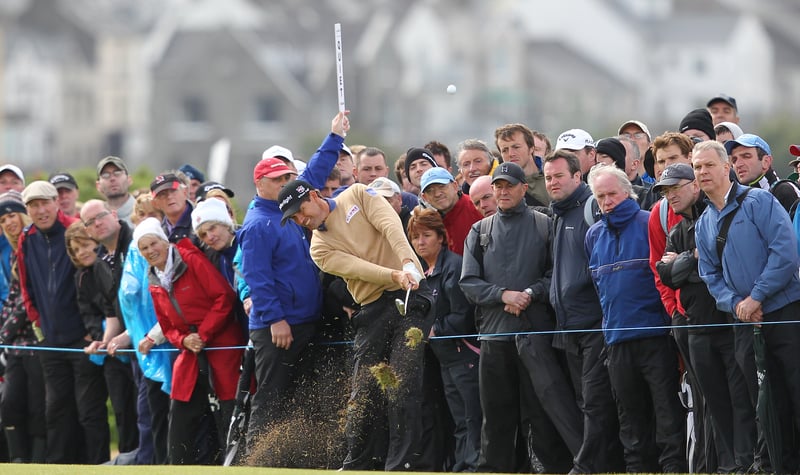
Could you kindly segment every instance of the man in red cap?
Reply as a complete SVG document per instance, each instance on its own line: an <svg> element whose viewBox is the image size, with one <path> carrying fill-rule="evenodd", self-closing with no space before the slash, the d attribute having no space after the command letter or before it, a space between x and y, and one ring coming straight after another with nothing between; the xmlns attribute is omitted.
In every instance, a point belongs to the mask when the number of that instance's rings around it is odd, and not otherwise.
<svg viewBox="0 0 800 475"><path fill-rule="evenodd" d="M322 312L322 290L318 269L311 259L309 251L309 242L303 229L293 222L281 227L282 214L278 202L278 195L286 183L297 177L297 172L278 157L268 157L261 160L254 168L253 178L257 193L239 232L242 260L241 270L249 290L249 336L255 351L255 376L257 387L252 402L246 445L251 449L266 429L284 413L286 403L283 399L295 376L295 365L313 337ZM331 130L301 176L318 186L324 185L325 179L335 165L349 125L345 112L340 112L332 121Z"/></svg>

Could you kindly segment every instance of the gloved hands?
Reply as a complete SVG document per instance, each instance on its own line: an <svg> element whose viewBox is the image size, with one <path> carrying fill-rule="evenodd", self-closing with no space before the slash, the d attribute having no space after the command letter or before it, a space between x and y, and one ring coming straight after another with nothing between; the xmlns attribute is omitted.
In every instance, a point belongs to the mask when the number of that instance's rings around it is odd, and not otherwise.
<svg viewBox="0 0 800 475"><path fill-rule="evenodd" d="M419 272L417 268L413 262L408 262L403 265L403 271L411 275L412 278L418 283L424 280L424 276Z"/></svg>

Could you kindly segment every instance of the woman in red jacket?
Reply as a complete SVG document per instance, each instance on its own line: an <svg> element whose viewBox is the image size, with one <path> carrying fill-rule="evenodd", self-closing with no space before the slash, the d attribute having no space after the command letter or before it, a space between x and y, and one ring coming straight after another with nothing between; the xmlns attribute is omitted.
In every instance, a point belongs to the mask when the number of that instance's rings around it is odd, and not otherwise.
<svg viewBox="0 0 800 475"><path fill-rule="evenodd" d="M174 364L171 398L171 412L168 433L168 459L171 464L199 464L199 450L196 441L203 416L209 411L213 412L217 425L217 433L225 435L233 407L243 349L214 349L221 347L241 346L246 342L240 326L234 318L233 309L236 296L230 285L205 256L186 238L175 244L170 244L157 219L148 217L137 226L133 238L142 254L151 266L149 274L149 286L158 320L165 336L180 352Z"/></svg>

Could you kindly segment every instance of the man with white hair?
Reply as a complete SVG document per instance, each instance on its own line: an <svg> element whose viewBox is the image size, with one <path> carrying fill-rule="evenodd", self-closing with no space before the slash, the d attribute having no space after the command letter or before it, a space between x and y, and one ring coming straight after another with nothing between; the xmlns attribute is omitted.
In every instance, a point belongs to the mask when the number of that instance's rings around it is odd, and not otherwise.
<svg viewBox="0 0 800 475"><path fill-rule="evenodd" d="M587 231L584 250L589 258L589 267L603 311L603 326L608 358L606 363L618 410L620 423L619 436L623 446L627 472L660 471L674 473L687 471L687 465L683 449L682 409L677 396L679 390L676 354L669 333L669 318L663 308L649 265L648 223L649 213L640 209L634 192L625 172L614 166L598 165L590 171L588 183L604 216ZM654 447L649 443L653 438L652 420L656 420L655 437L659 460L651 460ZM651 400L652 404L642 405L643 396Z"/></svg>

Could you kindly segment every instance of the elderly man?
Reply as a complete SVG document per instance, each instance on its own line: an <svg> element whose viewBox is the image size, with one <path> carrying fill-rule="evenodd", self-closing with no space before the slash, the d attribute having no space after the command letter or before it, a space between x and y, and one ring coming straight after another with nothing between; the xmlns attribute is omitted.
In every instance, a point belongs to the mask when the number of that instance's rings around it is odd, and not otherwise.
<svg viewBox="0 0 800 475"><path fill-rule="evenodd" d="M486 143L477 139L468 139L458 145L457 162L458 168L464 180L461 187L462 191L466 194L469 194L470 188L476 179L482 176L487 176L491 173L495 160Z"/></svg>
<svg viewBox="0 0 800 475"><path fill-rule="evenodd" d="M44 346L80 351L64 351L42 352L39 355L43 370L46 390L47 463L80 463L101 464L109 459L109 428L107 419L106 400L108 396L102 368L92 363L81 351L88 343L86 337L88 333L77 305L77 292L74 279L75 269L68 256L64 237L66 229L77 219L66 217L60 210L56 200L58 193L53 185L44 181L36 181L24 188L23 199L33 223L20 238L18 249L18 269L28 317L41 332Z"/></svg>
<svg viewBox="0 0 800 475"><path fill-rule="evenodd" d="M695 174L709 204L695 225L697 250L699 255L699 273L721 311L732 313L740 322L753 323L794 321L800 311L800 285L797 240L788 215L774 197L765 190L740 185L729 178L730 165L725 148L717 142L704 142L695 146L692 159ZM772 406L779 420L761 420L766 437L778 431L782 434L781 454L771 453L772 471L780 473L797 471L798 454L790 434L800 429L800 363L795 355L800 341L800 327L795 324L787 325L762 325L760 331L764 341L765 372L772 390ZM749 342L741 339L737 341L737 354ZM743 368L747 378L749 370Z"/></svg>
<svg viewBox="0 0 800 475"><path fill-rule="evenodd" d="M524 170L516 163L502 163L495 170L491 179L499 207L497 214L482 220L471 227L466 243L460 285L468 299L480 309L479 331L481 346L479 374L479 387L484 418L481 433L481 452L478 471L513 472L517 438L513 428L531 424L533 438L528 441L547 472L568 471L571 459L580 447L581 432L579 412L565 375L557 363L550 335L526 335L530 331L553 330L555 325L547 307L552 267L550 244L550 218L525 206L527 186Z"/></svg>
<svg viewBox="0 0 800 475"><path fill-rule="evenodd" d="M607 366L618 409L620 424L620 439L624 448L627 472L638 472L658 470L665 472L685 472L687 468L683 448L682 410L677 395L679 390L676 354L670 340L668 325L669 320L662 306L648 262L649 250L647 232L649 213L640 209L626 173L616 167L598 164L590 173L588 182L604 217L590 228L585 239L585 251L589 259L589 267L603 310L603 326L608 355ZM659 454L657 467L653 467L651 458L652 420L655 420L655 440ZM642 404L644 400L652 401L652 405Z"/></svg>
<svg viewBox="0 0 800 475"><path fill-rule="evenodd" d="M354 299L362 308L351 320L355 331L353 388L347 407L346 433L348 452L343 468L358 470L436 470L420 458L423 448L420 444L423 427L421 405L423 384L422 371L425 345L405 345L407 331L414 330L422 339L428 335L432 324L431 304L433 296L423 278L421 265L406 237L397 215L385 199L374 190L359 184L353 185L333 199L325 199L307 182L295 179L281 190L278 199L286 226L300 225L312 231L311 256L323 271L343 277ZM371 368L383 374L377 382L370 372ZM385 419L388 418L388 451L386 447ZM383 386L388 394L382 394L379 384Z"/></svg>
<svg viewBox="0 0 800 475"><path fill-rule="evenodd" d="M484 217L489 217L497 212L497 204L491 184L492 176L487 175L476 178L475 180L470 188L469 198Z"/></svg>

